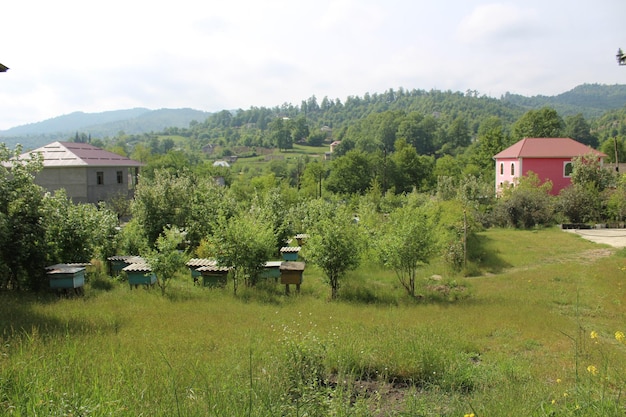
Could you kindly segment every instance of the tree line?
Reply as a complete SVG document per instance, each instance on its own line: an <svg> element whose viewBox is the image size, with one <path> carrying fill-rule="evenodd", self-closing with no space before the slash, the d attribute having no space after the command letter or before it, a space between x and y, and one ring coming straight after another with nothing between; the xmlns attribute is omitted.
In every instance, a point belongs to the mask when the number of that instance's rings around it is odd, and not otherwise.
<svg viewBox="0 0 626 417"><path fill-rule="evenodd" d="M626 181L617 174L600 166L595 158L581 157L574 162L573 185L556 196L549 195L550 184L541 184L531 175L496 199L493 193L493 184L484 182L479 176L469 175L459 180L444 176L439 177L432 192L413 190L401 193L383 189L375 178L363 192L324 191L323 196L305 187L297 188L270 172L251 178L238 178L228 187L217 185L212 177L187 170L172 172L161 168L140 181L130 207L131 221L118 228L118 216L113 205L73 204L62 190L54 194L46 193L34 183L34 175L41 167L41 160L13 162L9 171L6 167L13 154L4 147L2 154L2 173L0 209L0 289L41 290L47 287L44 266L56 263L103 261L112 254L144 256L153 266L164 294L173 273L182 267L187 257L215 258L219 265L230 267L234 292L240 285L255 287L265 262L279 257L280 248L297 233L307 233L310 237L302 251L303 258L320 268L331 290L331 297L336 298L346 273L367 260L395 272L398 281L410 297L417 298L420 292L419 268L435 260L465 275L477 272L482 254L477 233L484 228L494 226L531 228L563 222L622 221L626 218ZM305 175L313 169L319 165L310 162L305 168Z"/></svg>
<svg viewBox="0 0 626 417"><path fill-rule="evenodd" d="M163 132L135 136L122 134L112 139L95 139L77 132L73 139L90 142L146 163L133 202L110 201L100 207L72 205L62 192L50 196L33 184L32 177L41 167L41 160L18 164L10 170L3 168L0 224L2 288L41 288L45 283L42 265L58 262L81 262L111 254L142 254L160 265L170 249L184 246L189 254L215 257L225 264L240 264L234 273L241 285L254 285L261 259L274 254L291 234L312 232L309 257L325 268L313 248L333 247L323 236L349 235L353 229L365 239L352 238L356 260L378 247L381 265L407 265L382 252L384 247L393 247L405 230L423 230L427 223L435 238L425 241L424 255L413 255L419 264L438 256L457 269L471 268L472 232L491 225L530 227L561 222L624 221L623 180L617 176L585 159L577 161L574 185L554 198L547 193L548 185L537 183L531 176L496 200L493 195L494 170L492 156L523 137L570 137L606 152L609 162L623 158L626 110L610 112L590 123L580 114L563 117L549 107L524 112L477 94L392 90L384 94L350 98L344 103L327 99L318 104L314 96L298 107L287 104L273 109L255 108L245 111L216 113L202 123L192 123L188 129L170 128ZM213 144L227 150L246 143L274 147L284 153L297 143L306 143L319 134L315 141L341 140L330 162L303 154L236 171L211 165L215 155L205 155L200 147ZM402 285L411 293L415 266L412 272L400 274ZM244 240L249 246L245 252L257 254L245 260L236 252ZM422 225L399 225L402 217L422 219ZM117 218L129 216L133 220L117 231ZM325 271L330 283L339 283L337 272ZM14 154L4 147L1 160L7 163ZM399 214L408 207L429 213ZM226 187L215 185L214 177L223 177ZM385 237L382 230L393 230L397 238ZM343 271L358 265L348 264Z"/></svg>

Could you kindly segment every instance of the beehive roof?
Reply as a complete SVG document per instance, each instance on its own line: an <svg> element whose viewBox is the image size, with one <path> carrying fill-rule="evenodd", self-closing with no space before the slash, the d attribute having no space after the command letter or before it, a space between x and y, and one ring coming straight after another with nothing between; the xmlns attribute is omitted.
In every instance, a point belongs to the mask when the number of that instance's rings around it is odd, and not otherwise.
<svg viewBox="0 0 626 417"><path fill-rule="evenodd" d="M204 266L197 268L197 271L202 272L227 272L231 269L230 267L213 265L206 265L208 266Z"/></svg>
<svg viewBox="0 0 626 417"><path fill-rule="evenodd" d="M282 247L280 250L281 253L296 253L300 251L301 249L302 248L298 246L296 247Z"/></svg>
<svg viewBox="0 0 626 417"><path fill-rule="evenodd" d="M290 271L303 271L305 268L305 263L303 262L283 262L280 267L281 271L285 270Z"/></svg>
<svg viewBox="0 0 626 417"><path fill-rule="evenodd" d="M112 256L107 258L107 260L112 261L123 261L127 262L131 264L136 263L145 263L145 259L140 256L132 255L123 255L121 256Z"/></svg>
<svg viewBox="0 0 626 417"><path fill-rule="evenodd" d="M191 267L213 266L217 264L217 261L213 259L203 258L191 258L186 264L186 266Z"/></svg>
<svg viewBox="0 0 626 417"><path fill-rule="evenodd" d="M73 274L82 270L86 270L84 264L57 264L46 268L46 273L50 275L59 274L69 274L69 273Z"/></svg>
<svg viewBox="0 0 626 417"><path fill-rule="evenodd" d="M152 272L151 266L146 263L134 263L122 269L123 271L128 272Z"/></svg>

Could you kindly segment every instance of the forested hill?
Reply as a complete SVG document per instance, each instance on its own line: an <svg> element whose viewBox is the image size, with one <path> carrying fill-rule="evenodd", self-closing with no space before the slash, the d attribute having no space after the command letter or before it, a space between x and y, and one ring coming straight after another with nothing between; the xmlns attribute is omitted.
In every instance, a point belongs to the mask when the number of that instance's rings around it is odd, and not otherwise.
<svg viewBox="0 0 626 417"><path fill-rule="evenodd" d="M581 114L587 119L599 117L609 110L622 109L626 104L626 85L615 85L583 84L567 92L554 96L540 96L527 97L508 93L503 96L502 100L529 110L544 107L550 107L556 110L559 114L564 115Z"/></svg>
<svg viewBox="0 0 626 417"><path fill-rule="evenodd" d="M173 132L183 129L204 143L213 142L220 138L230 142L262 142L259 137L250 138L232 137L234 129L249 126L264 132L271 121L278 117L294 119L303 117L311 131L326 126L332 128L335 134L374 113L389 111L415 112L435 117L442 126L449 126L455 118L462 117L474 134L480 122L492 116L499 117L505 126L509 126L527 111L549 107L557 111L562 118L580 114L593 125L594 121L616 111L621 112L626 104L626 85L612 85L584 84L564 93L554 96L540 96L529 97L508 93L499 98L488 97L472 90L464 92L390 89L382 93L366 93L362 96L348 96L345 100L325 97L320 100L313 96L296 105L288 103L270 108L252 106L246 110L224 110L214 114L192 109L170 109L152 110L141 108L95 113L78 112L35 123L0 131L0 139L10 147L20 143L27 149L35 148L55 140L72 140L77 133L98 139L114 138L122 134L136 136L150 133Z"/></svg>
<svg viewBox="0 0 626 417"><path fill-rule="evenodd" d="M86 133L95 138L113 137L122 132L129 134L139 134L153 132L160 132L169 127L186 128L193 121L204 121L211 113L187 108L181 109L166 109L152 110L145 108L128 109L93 113L76 112L35 123L19 126L0 132L0 140L12 147L17 143L21 143L26 149L35 148L56 140L70 140L77 132Z"/></svg>

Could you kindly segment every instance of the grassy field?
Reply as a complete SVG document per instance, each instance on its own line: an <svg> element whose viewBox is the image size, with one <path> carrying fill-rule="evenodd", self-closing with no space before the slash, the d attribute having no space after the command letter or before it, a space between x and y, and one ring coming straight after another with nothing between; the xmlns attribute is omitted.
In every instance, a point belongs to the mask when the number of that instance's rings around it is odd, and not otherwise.
<svg viewBox="0 0 626 417"><path fill-rule="evenodd" d="M318 271L307 266L301 294L285 297L281 287L270 285L232 295L232 289L216 290L194 287L188 275L180 273L164 298L158 290L130 290L127 285L102 278L92 279L83 298L61 299L45 295L0 294L0 415L28 416L469 416L625 416L626 405L621 388L626 385L626 344L615 337L617 331L626 332L626 254L557 230L523 231L497 229L481 233L483 276L462 279L436 264L425 268L422 276L441 275L441 279L422 279L420 300L407 299L392 274L368 264L348 276L340 293L342 301L328 302L329 290Z"/></svg>

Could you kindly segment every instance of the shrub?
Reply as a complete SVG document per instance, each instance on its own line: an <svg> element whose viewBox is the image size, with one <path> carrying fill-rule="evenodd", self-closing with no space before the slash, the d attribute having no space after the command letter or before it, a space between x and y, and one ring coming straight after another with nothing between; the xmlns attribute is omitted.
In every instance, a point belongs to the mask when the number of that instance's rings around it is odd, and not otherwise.
<svg viewBox="0 0 626 417"><path fill-rule="evenodd" d="M552 185L549 181L540 185L537 175L533 173L529 173L528 177L523 177L517 187L513 187L505 191L503 195L496 203L493 214L494 218L494 223L501 226L508 226L518 228L531 228L537 226L546 226L554 223L553 210L553 199L549 193Z"/></svg>
<svg viewBox="0 0 626 417"><path fill-rule="evenodd" d="M601 195L597 188L587 185L580 185L576 184L561 190L557 200L556 211L565 216L572 223L584 223L599 220L603 217L602 210L603 205Z"/></svg>

